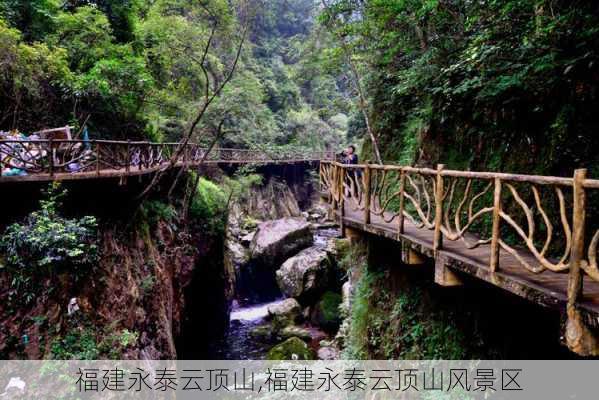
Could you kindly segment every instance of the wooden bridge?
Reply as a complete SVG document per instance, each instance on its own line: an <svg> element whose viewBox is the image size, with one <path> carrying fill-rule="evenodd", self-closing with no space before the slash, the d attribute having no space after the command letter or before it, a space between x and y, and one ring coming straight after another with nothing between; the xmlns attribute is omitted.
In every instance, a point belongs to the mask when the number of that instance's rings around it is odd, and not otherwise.
<svg viewBox="0 0 599 400"><path fill-rule="evenodd" d="M331 152L292 150L277 150L276 154L270 154L261 150L253 150L218 148L208 149L197 144L136 142L132 141L82 140L45 140L0 140L0 182L43 181L89 179L143 175L174 167L191 167L203 164L283 164L305 162L318 162L322 160L332 160L335 155Z"/></svg>
<svg viewBox="0 0 599 400"><path fill-rule="evenodd" d="M320 183L345 232L360 236L377 235L401 242L403 264L421 264L427 256L435 260L434 280L441 285L452 286L464 284L460 274L469 274L541 305L558 308L563 314L565 322L564 340L571 350L582 355L599 355L599 270L597 262L597 248L599 241L599 226L592 226L586 216L589 206L587 199L599 193L599 180L587 179L585 170L577 170L572 178L446 170L442 164L435 169L406 167L391 165L349 165L324 160L320 165Z"/></svg>

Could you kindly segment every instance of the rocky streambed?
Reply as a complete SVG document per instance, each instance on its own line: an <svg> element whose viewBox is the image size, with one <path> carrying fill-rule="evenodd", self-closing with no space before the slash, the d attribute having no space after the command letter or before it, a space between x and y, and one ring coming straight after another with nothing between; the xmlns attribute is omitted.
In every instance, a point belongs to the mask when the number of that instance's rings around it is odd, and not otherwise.
<svg viewBox="0 0 599 400"><path fill-rule="evenodd" d="M346 274L338 268L336 260L336 241L340 234L339 229L333 224L325 220L325 210L317 207L299 216L257 222L252 226L231 225L226 250L229 267L234 270L236 293L231 312L228 334L213 346L215 359L338 359L339 352L335 337L341 321L342 287Z"/></svg>

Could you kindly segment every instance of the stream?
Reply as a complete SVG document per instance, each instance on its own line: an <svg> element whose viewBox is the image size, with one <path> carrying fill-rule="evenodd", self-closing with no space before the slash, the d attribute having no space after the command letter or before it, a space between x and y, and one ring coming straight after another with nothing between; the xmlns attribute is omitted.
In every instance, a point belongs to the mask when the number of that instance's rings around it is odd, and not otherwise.
<svg viewBox="0 0 599 400"><path fill-rule="evenodd" d="M273 347L276 343L266 338L257 337L251 334L253 329L265 324L268 313L268 307L284 300L282 296L273 301L263 303L247 305L241 305L238 301L234 300L229 323L229 329L227 335L215 343L211 348L210 355L212 359L235 360L257 360L264 359L269 349ZM314 246L325 248L330 238L339 237L340 233L339 228L325 228L314 230Z"/></svg>

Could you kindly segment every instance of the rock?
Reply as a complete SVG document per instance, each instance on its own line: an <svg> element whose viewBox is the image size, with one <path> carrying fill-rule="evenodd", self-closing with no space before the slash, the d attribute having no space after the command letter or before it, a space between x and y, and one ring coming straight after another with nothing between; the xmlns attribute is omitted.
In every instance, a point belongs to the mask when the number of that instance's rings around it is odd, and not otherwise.
<svg viewBox="0 0 599 400"><path fill-rule="evenodd" d="M320 360L335 360L339 359L340 353L336 348L332 347L322 347L318 350L317 354L317 358Z"/></svg>
<svg viewBox="0 0 599 400"><path fill-rule="evenodd" d="M351 310L351 303L353 287L350 281L346 281L342 286L342 300L340 306L340 310L341 316L345 318L349 317Z"/></svg>
<svg viewBox="0 0 599 400"><path fill-rule="evenodd" d="M226 247L226 252L225 257L229 257L232 263L236 268L236 269L244 265L248 261L248 257L247 250L240 244L237 241L227 238L225 245Z"/></svg>
<svg viewBox="0 0 599 400"><path fill-rule="evenodd" d="M250 246L250 252L252 260L257 263L273 269L277 268L284 261L289 257L301 250L313 244L313 236L310 229L310 225L305 219L299 218L284 218L282 219L268 221L260 224Z"/></svg>
<svg viewBox="0 0 599 400"><path fill-rule="evenodd" d="M268 316L273 322L273 328L277 331L282 329L287 326L292 325L301 319L301 308L298 302L294 298L290 298L271 305L267 308Z"/></svg>
<svg viewBox="0 0 599 400"><path fill-rule="evenodd" d="M255 231L253 232L251 232L241 237L240 242L243 246L247 247L250 246L251 243L256 233Z"/></svg>
<svg viewBox="0 0 599 400"><path fill-rule="evenodd" d="M297 337L309 343L312 339L312 332L308 329L297 326L290 325L284 328L279 332L279 336L284 339L293 337Z"/></svg>
<svg viewBox="0 0 599 400"><path fill-rule="evenodd" d="M261 339L266 340L270 339L273 335L273 330L272 326L267 324L268 325L260 325L253 328L249 331L249 336L256 339Z"/></svg>
<svg viewBox="0 0 599 400"><path fill-rule="evenodd" d="M267 360L314 360L314 353L303 340L297 337L293 337L286 340L282 343L275 346L267 353Z"/></svg>
<svg viewBox="0 0 599 400"><path fill-rule="evenodd" d="M288 259L276 273L277 283L282 292L287 296L297 298L300 303L306 305L313 304L326 289L331 268L331 261L326 251L316 247L311 247L303 250L295 256Z"/></svg>
<svg viewBox="0 0 599 400"><path fill-rule="evenodd" d="M342 299L340 294L330 291L325 293L320 301L316 305L312 314L312 323L318 325L324 330L329 332L333 332L337 330L341 322L341 316L339 311L339 307Z"/></svg>

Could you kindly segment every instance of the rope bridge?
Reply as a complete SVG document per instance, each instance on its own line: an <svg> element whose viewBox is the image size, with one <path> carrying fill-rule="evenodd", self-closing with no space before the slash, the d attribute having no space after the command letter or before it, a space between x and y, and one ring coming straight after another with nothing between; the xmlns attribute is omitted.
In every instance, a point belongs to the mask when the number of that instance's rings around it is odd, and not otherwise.
<svg viewBox="0 0 599 400"><path fill-rule="evenodd" d="M436 169L386 165L348 165L326 160L320 163L320 184L343 227L407 242L407 252L412 250L435 259L435 281L446 286L461 284L459 274L452 274L456 270L473 275L540 304L568 310L566 338L571 349L582 354L599 354L597 343L583 343L582 322L599 329L599 269L597 259L599 240L599 226L593 226L597 219L586 218L591 209L589 200L599 195L599 180L587 179L585 169L577 170L571 178L449 170L440 164Z"/></svg>
<svg viewBox="0 0 599 400"><path fill-rule="evenodd" d="M42 139L38 140L0 140L0 182L15 181L71 180L78 179L106 177L116 177L145 174L170 167L172 157L177 154L174 167L193 167L202 163L221 164L267 164L309 162L333 159L335 155L331 152L298 150L280 150L275 154L266 154L262 151L242 149L218 148L208 149L192 142L182 147L180 143L163 143L99 140Z"/></svg>

